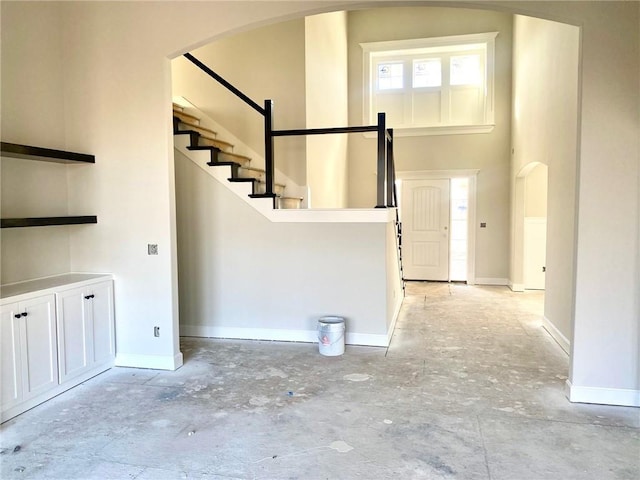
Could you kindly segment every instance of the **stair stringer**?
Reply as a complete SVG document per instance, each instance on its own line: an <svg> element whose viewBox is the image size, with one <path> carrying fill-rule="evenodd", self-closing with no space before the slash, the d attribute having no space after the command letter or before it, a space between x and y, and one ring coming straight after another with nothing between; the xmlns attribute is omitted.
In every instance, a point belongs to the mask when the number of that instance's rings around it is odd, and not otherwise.
<svg viewBox="0 0 640 480"><path fill-rule="evenodd" d="M232 182L228 180L231 176L231 167L226 165L211 166L207 164L210 160L210 153L206 151L188 149L189 143L188 135L174 135L174 148L243 201L249 205L272 222L281 223L296 222L329 223L391 222L395 221L395 208L381 209L374 208L368 209L273 209L273 198L251 198L251 184L247 182Z"/></svg>
<svg viewBox="0 0 640 480"><path fill-rule="evenodd" d="M186 113L198 117L202 126L209 128L218 133L217 138L220 138L234 145L233 152L251 158L251 167L264 169L265 163L264 156L254 150L221 124L210 117L187 99L181 96L173 96L173 103L182 107ZM286 196L302 198L302 209L308 208L309 191L308 187L299 185L276 167L275 172L275 182L285 185Z"/></svg>

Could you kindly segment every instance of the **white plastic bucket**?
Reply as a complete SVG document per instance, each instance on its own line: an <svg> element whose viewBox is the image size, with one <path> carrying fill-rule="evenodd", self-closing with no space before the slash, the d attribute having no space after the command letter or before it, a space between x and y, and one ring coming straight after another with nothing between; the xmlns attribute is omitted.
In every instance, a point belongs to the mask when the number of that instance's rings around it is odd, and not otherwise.
<svg viewBox="0 0 640 480"><path fill-rule="evenodd" d="M319 353L326 356L334 356L343 355L345 348L345 325L344 318L340 317L331 316L327 317L323 317L318 320L318 335Z"/></svg>

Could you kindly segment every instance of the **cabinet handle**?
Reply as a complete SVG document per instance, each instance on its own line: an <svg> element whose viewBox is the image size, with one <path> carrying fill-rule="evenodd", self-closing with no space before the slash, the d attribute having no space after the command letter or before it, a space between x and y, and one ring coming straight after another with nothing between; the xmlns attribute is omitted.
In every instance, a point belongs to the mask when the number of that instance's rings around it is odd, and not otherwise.
<svg viewBox="0 0 640 480"><path fill-rule="evenodd" d="M17 320L18 319L22 317L22 314L18 313L19 314L15 314L14 316Z"/></svg>
<svg viewBox="0 0 640 480"><path fill-rule="evenodd" d="M26 311L22 313L21 312L21 317L27 317L27 315L28 315Z"/></svg>
<svg viewBox="0 0 640 480"><path fill-rule="evenodd" d="M83 297L87 300L94 298L96 296L93 294L89 295L85 295L87 296Z"/></svg>

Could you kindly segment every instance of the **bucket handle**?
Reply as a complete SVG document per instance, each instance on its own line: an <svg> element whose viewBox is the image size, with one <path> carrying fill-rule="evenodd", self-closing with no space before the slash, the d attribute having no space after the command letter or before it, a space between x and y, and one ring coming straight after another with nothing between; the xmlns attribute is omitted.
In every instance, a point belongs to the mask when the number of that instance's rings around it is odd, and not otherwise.
<svg viewBox="0 0 640 480"><path fill-rule="evenodd" d="M343 338L345 333L345 330L343 329L341 334L340 335L334 342L326 343L323 340L320 334L322 333L319 330L318 333L318 340L320 344L328 346L332 346L333 345Z"/></svg>

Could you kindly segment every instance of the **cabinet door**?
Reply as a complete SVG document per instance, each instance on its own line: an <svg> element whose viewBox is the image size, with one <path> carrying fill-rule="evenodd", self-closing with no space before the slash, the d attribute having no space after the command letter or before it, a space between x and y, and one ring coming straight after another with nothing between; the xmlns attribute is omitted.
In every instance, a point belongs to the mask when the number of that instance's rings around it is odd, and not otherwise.
<svg viewBox="0 0 640 480"><path fill-rule="evenodd" d="M54 295L52 294L23 301L19 303L20 312L27 314L21 317L21 326L22 374L23 396L24 400L34 397L58 385L58 372L56 332L56 320L54 312Z"/></svg>
<svg viewBox="0 0 640 480"><path fill-rule="evenodd" d="M91 305L93 321L92 323L93 357L93 363L97 365L107 363L115 359L114 317L113 294L113 281L107 281L91 286Z"/></svg>
<svg viewBox="0 0 640 480"><path fill-rule="evenodd" d="M92 330L90 310L91 304L90 298L85 298L87 295L84 288L75 288L58 293L57 300L57 319L58 339L59 379L61 384L81 374L91 367L93 355L91 338Z"/></svg>
<svg viewBox="0 0 640 480"><path fill-rule="evenodd" d="M22 369L20 342L20 318L15 317L19 312L17 303L1 306L0 312L1 316L0 325L0 400L2 411L6 410L22 400L22 378L21 367Z"/></svg>

